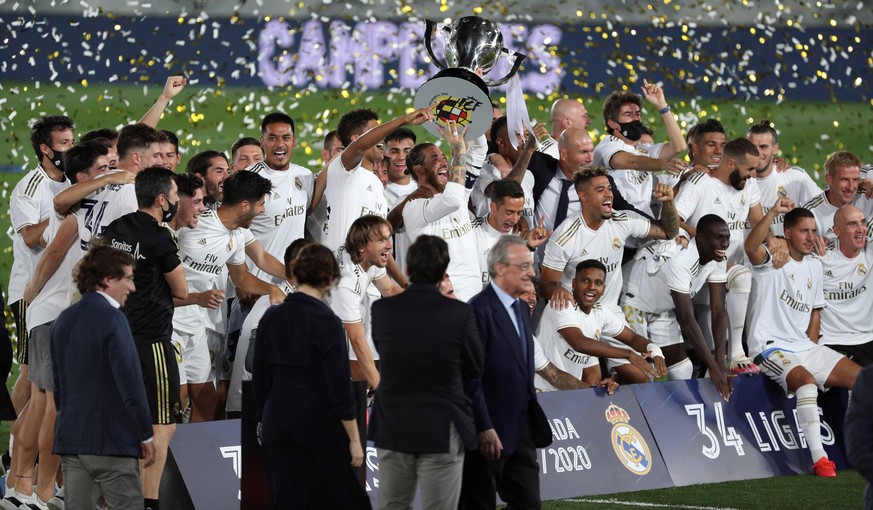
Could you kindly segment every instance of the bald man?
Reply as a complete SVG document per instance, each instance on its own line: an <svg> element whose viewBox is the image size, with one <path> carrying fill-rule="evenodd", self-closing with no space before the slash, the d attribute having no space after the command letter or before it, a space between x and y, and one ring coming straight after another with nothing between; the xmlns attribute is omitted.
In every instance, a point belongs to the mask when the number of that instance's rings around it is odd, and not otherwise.
<svg viewBox="0 0 873 510"><path fill-rule="evenodd" d="M559 141L562 134L566 129L574 128L587 130L591 124L591 120L585 107L580 101L573 99L559 99L553 103L550 114L551 120L551 136L541 143L540 151L557 159L559 158Z"/></svg>
<svg viewBox="0 0 873 510"><path fill-rule="evenodd" d="M869 313L873 306L873 291L870 287L870 269L873 262L873 244L866 242L866 218L860 209L852 205L844 205L835 212L833 231L837 238L828 248L824 256L820 258L823 268L824 280L823 287L826 306L821 313L821 337L820 342L845 355L864 367L873 363L873 324L869 319Z"/></svg>

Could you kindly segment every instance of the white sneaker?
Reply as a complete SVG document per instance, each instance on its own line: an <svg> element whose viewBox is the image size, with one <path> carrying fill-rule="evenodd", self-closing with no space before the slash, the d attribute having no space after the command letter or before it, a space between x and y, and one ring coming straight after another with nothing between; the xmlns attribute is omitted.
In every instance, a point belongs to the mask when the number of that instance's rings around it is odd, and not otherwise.
<svg viewBox="0 0 873 510"><path fill-rule="evenodd" d="M23 503L27 498L20 495L17 492L14 488L8 488L4 497L5 498L0 499L0 509L7 510L18 510Z"/></svg>
<svg viewBox="0 0 873 510"><path fill-rule="evenodd" d="M63 495L63 492L61 491L54 497L47 502L47 505L50 510L65 510Z"/></svg>
<svg viewBox="0 0 873 510"><path fill-rule="evenodd" d="M19 506L19 510L49 510L48 506L40 500L35 492L28 498Z"/></svg>

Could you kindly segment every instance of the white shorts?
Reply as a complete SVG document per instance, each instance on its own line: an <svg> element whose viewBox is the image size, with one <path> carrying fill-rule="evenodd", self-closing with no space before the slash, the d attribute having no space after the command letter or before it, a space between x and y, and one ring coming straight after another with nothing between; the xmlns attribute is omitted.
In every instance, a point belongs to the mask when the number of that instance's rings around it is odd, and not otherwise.
<svg viewBox="0 0 873 510"><path fill-rule="evenodd" d="M765 375L780 385L789 397L794 396L788 389L786 378L790 371L799 366L803 367L813 376L820 391L826 391L825 383L836 365L844 356L824 345L817 345L809 350L793 352L778 348L765 349L755 360Z"/></svg>
<svg viewBox="0 0 873 510"><path fill-rule="evenodd" d="M666 347L683 343L683 339L679 325L675 315L675 311L671 310L660 313L652 313L644 312L627 304L623 306L624 315L631 328L639 335L648 338L656 345L660 347Z"/></svg>
<svg viewBox="0 0 873 510"><path fill-rule="evenodd" d="M173 331L172 340L177 352L181 352L181 361L179 361L180 379L180 384L199 384L213 381L212 373L212 362L207 341L208 332L205 328L192 334Z"/></svg>

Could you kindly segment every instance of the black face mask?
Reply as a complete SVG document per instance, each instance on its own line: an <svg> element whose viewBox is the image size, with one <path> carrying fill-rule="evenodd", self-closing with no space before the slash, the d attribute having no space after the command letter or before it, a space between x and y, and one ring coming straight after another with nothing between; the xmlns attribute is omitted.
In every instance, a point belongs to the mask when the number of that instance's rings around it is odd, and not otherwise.
<svg viewBox="0 0 873 510"><path fill-rule="evenodd" d="M66 152L59 151L54 149L52 149L54 155L50 159L51 163L56 167L62 172L65 172L64 156Z"/></svg>
<svg viewBox="0 0 873 510"><path fill-rule="evenodd" d="M642 136L643 132L643 125L641 121L638 120L627 123L618 123L620 127L619 132L620 130L621 135L631 141L635 142L639 140Z"/></svg>
<svg viewBox="0 0 873 510"><path fill-rule="evenodd" d="M174 204L169 204L169 208L165 212L162 208L162 221L166 223L171 221L174 217L178 209L179 201Z"/></svg>

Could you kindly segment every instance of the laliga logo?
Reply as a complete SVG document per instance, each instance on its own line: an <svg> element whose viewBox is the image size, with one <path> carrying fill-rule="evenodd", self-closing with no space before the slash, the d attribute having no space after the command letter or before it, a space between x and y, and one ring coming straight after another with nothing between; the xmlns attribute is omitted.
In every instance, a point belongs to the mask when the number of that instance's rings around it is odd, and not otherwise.
<svg viewBox="0 0 873 510"><path fill-rule="evenodd" d="M605 419L614 425L611 434L612 445L617 456L623 466L633 473L640 476L647 474L651 468L651 457L649 448L642 437L635 428L629 425L630 417L625 410L611 403L605 412Z"/></svg>
<svg viewBox="0 0 873 510"><path fill-rule="evenodd" d="M442 97L435 108L435 113L438 121L441 121L444 126L448 121L452 121L462 126L467 125L470 121L470 112L472 112L482 105L481 102L472 97L464 98L460 98L446 95Z"/></svg>

